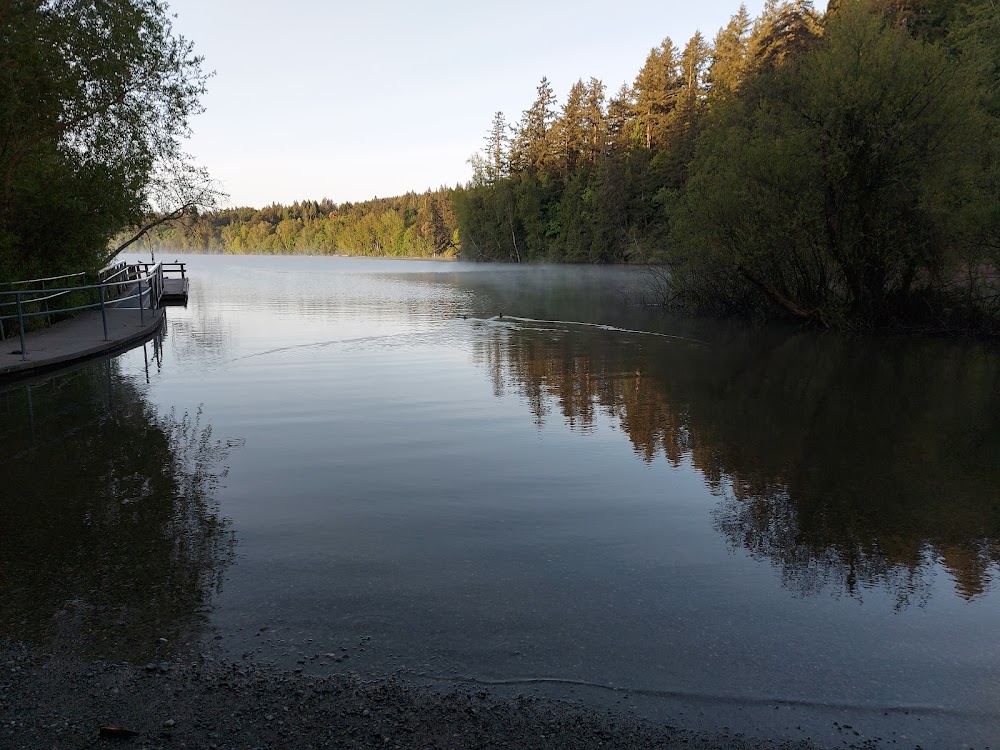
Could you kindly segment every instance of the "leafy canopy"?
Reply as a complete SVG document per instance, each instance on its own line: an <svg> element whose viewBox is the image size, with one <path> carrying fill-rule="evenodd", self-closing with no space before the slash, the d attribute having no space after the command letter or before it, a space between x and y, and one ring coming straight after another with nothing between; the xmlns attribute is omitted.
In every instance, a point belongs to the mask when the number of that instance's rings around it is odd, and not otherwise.
<svg viewBox="0 0 1000 750"><path fill-rule="evenodd" d="M137 224L152 208L154 189L162 190L162 171L184 160L180 142L188 134L190 117L198 112L207 77L190 41L174 33L165 3L158 0L7 0L0 8L0 275L7 277L97 265L105 258L108 240L125 226Z"/></svg>

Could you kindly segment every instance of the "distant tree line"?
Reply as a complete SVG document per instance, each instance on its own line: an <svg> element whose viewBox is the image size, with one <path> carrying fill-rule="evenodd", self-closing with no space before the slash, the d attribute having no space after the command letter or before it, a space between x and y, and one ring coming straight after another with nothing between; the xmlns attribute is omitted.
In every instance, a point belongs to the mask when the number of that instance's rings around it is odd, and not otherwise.
<svg viewBox="0 0 1000 750"><path fill-rule="evenodd" d="M337 204L328 200L295 202L289 206L275 204L262 209L237 208L190 214L182 221L161 225L148 233L134 248L143 249L242 254L327 254L404 257L453 257L457 252L458 240L450 190L443 189L354 203Z"/></svg>
<svg viewBox="0 0 1000 750"><path fill-rule="evenodd" d="M1000 15L993 0L831 0L823 13L808 0L769 0L757 19L742 7L711 41L698 33L681 48L668 39L650 52L634 81L612 94L595 78L575 82L561 104L546 78L516 124L497 112L467 186L358 203L302 202L287 206L214 210L221 193L179 148L207 82L190 42L174 34L169 17L158 0L130 0L120 3L55 0L41 4L15 0L0 4L0 131L0 281L101 265L124 247L252 253L296 252L428 257L458 254L472 260L656 263L657 303L722 314L784 316L830 327L1000 331Z"/></svg>
<svg viewBox="0 0 1000 750"><path fill-rule="evenodd" d="M1000 16L993 0L833 0L822 14L811 3L770 0L756 20L742 6L711 43L698 33L681 49L668 39L651 51L633 83L608 97L604 83L594 78L575 82L562 105L544 77L534 101L512 128L498 111L481 152L473 156L474 181L453 196L464 256L485 261L656 262L669 271L662 304L726 314L784 316L845 328L977 328L998 332L1000 315Z"/></svg>

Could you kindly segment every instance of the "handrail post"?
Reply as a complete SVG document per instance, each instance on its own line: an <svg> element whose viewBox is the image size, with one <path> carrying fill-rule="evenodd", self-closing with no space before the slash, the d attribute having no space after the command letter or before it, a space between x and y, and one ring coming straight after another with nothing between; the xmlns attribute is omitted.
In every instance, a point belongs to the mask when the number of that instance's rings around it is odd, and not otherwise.
<svg viewBox="0 0 1000 750"><path fill-rule="evenodd" d="M144 325L143 293L142 286L142 279L143 278L139 277L138 282L138 305L140 313L140 324Z"/></svg>
<svg viewBox="0 0 1000 750"><path fill-rule="evenodd" d="M17 309L22 362L26 360L26 350L24 324L24 319L23 314L21 292L19 291L15 293Z"/></svg>
<svg viewBox="0 0 1000 750"><path fill-rule="evenodd" d="M100 306L104 335L104 340L108 341L108 335L106 314L105 301L105 290L104 286L99 286Z"/></svg>
<svg viewBox="0 0 1000 750"><path fill-rule="evenodd" d="M47 327L51 326L51 322L50 317L48 313L49 310L48 305L48 299L43 299L43 303L46 314L45 316L46 326ZM41 288L44 293L45 287L45 282L44 278L41 282ZM43 297L48 296L43 294Z"/></svg>

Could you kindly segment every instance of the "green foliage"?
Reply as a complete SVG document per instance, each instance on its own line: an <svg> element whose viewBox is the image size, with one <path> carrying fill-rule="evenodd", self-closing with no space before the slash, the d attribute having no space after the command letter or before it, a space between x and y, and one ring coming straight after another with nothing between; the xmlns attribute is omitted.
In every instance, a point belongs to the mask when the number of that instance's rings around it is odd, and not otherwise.
<svg viewBox="0 0 1000 750"><path fill-rule="evenodd" d="M325 254L412 257L453 256L456 245L456 223L451 204L451 191L443 188L435 192L411 193L400 197L337 205L327 200L296 202L289 206L275 205L262 209L240 208L213 211L189 216L184 222L156 227L133 247L153 251L210 252L238 254Z"/></svg>
<svg viewBox="0 0 1000 750"><path fill-rule="evenodd" d="M164 4L156 0L52 0L42 3L12 0L0 6L0 203L0 279L98 266L104 259L108 240L124 226L139 222L150 203L148 191L160 166L180 158L180 140L187 132L189 116L197 112L206 79L188 41L174 34Z"/></svg>
<svg viewBox="0 0 1000 750"><path fill-rule="evenodd" d="M843 3L811 50L754 81L737 101L718 106L703 136L673 234L680 290L693 304L766 310L773 305L795 315L855 326L906 325L932 312L943 315L942 283L953 280L961 234L954 221L962 201L977 192L974 176L981 158L975 135L982 127L973 75L942 48L915 37L864 2Z"/></svg>
<svg viewBox="0 0 1000 750"><path fill-rule="evenodd" d="M742 7L710 45L697 33L681 51L668 39L650 52L632 87L624 87L608 102L601 81L575 82L558 114L546 79L515 133L512 150L492 136L490 159L504 167L456 194L455 208L465 256L483 260L666 263L672 283L670 298L690 308L743 315L788 316L841 327L978 328L997 331L1000 323L1000 18L993 0L839 0L820 15L809 1L769 0L756 20Z"/></svg>

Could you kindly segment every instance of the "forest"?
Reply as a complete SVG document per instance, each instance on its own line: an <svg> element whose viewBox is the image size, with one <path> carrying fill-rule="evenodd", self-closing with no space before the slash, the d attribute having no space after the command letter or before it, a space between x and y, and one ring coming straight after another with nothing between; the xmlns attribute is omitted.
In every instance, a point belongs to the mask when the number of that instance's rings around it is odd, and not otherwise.
<svg viewBox="0 0 1000 750"><path fill-rule="evenodd" d="M458 250L458 236L452 205L452 191L442 188L437 191L352 203L336 204L328 200L295 202L289 206L275 204L262 209L238 208L202 212L190 211L181 222L165 222L147 232L135 247L145 250L197 253L358 255L382 257L454 257Z"/></svg>
<svg viewBox="0 0 1000 750"><path fill-rule="evenodd" d="M768 0L756 19L742 6L711 40L698 32L681 47L668 38L649 52L632 82L611 93L599 78L579 78L561 101L545 76L517 121L497 111L466 185L355 203L306 200L287 206L219 209L225 196L181 149L208 79L190 42L175 33L162 3L147 0L92 6L84 0L57 0L41 6L21 1L0 5L0 109L7 114L0 123L0 280L100 267L124 248L239 253L303 253L462 258L477 261L647 264L653 283L647 303L702 313L797 320L823 328L1000 334L1000 19L995 0L831 0L822 12L809 0Z"/></svg>
<svg viewBox="0 0 1000 750"><path fill-rule="evenodd" d="M561 101L544 76L530 105L515 123L497 111L482 149L471 158L472 180L457 188L338 206L327 201L194 214L184 224L163 226L143 240L159 248L247 253L307 253L429 257L458 255L467 260L517 262L636 263L650 264L654 292L646 302L702 313L799 320L825 328L1000 332L1000 16L991 0L833 0L822 13L807 1L769 0L756 19L742 6L711 41L698 32L681 47L668 38L649 52L634 81L610 94L601 79L579 79Z"/></svg>
<svg viewBox="0 0 1000 750"><path fill-rule="evenodd" d="M681 48L668 39L650 51L633 84L609 96L600 79L578 80L561 105L544 77L533 102L512 127L498 111L488 132L485 149L473 158L474 180L453 198L465 258L485 260L653 263L660 280L657 303L700 312L798 319L824 327L851 329L970 330L1000 333L1000 89L1000 16L993 0L833 0L822 14L809 2L769 2L756 20L742 7L711 41L697 33Z"/></svg>

